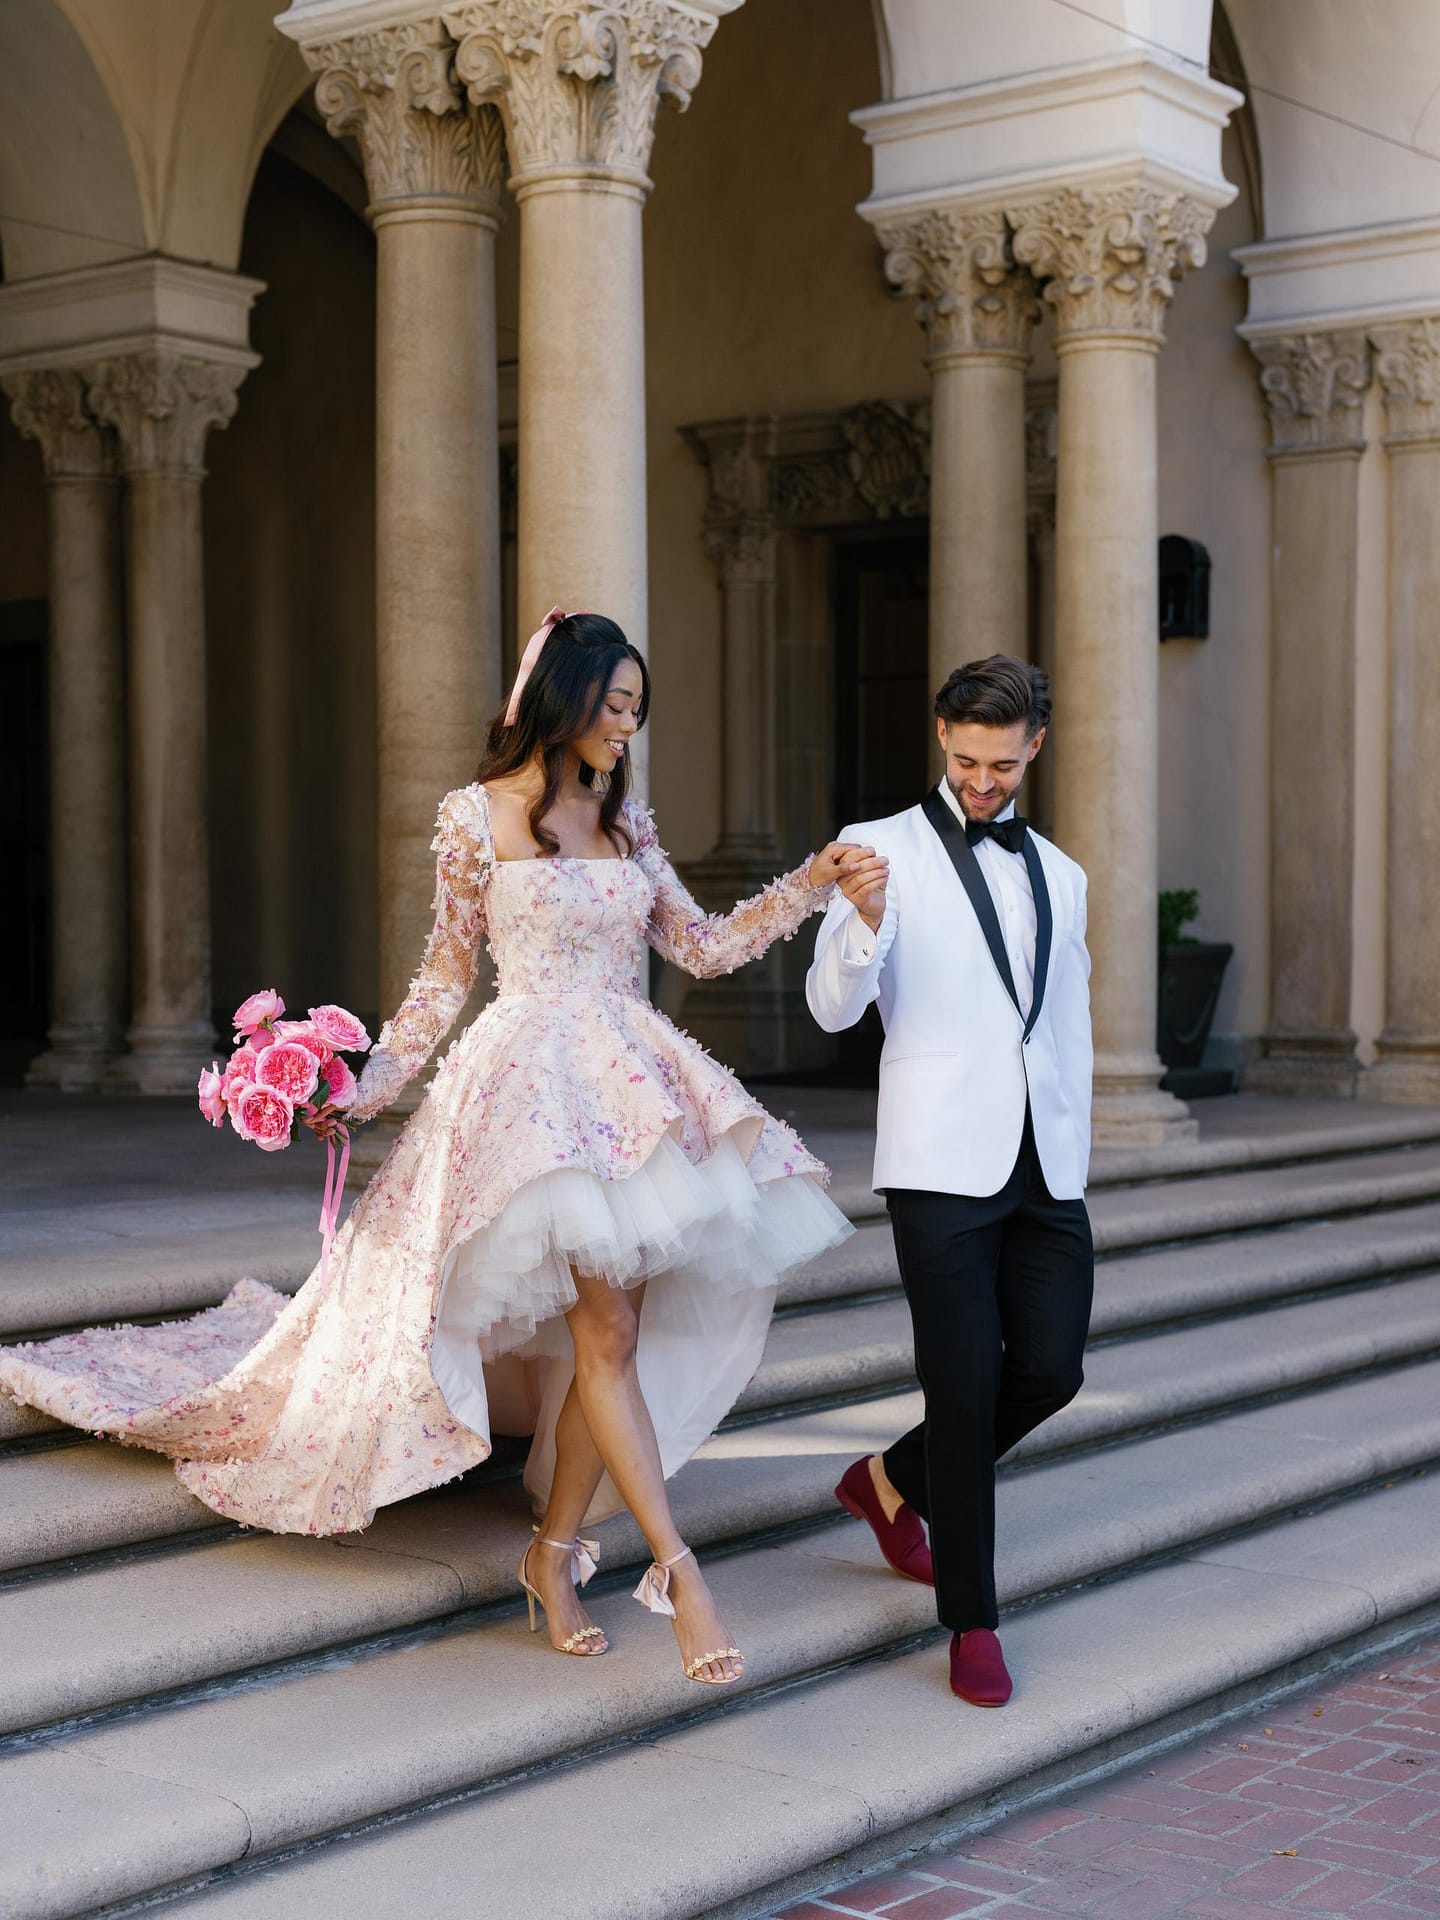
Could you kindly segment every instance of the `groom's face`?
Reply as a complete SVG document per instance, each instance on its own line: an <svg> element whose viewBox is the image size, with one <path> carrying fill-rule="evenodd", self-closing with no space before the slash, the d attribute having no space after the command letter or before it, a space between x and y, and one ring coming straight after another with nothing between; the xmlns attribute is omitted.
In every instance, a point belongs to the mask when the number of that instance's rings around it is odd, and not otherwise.
<svg viewBox="0 0 1440 1920"><path fill-rule="evenodd" d="M937 721L939 741L946 757L946 777L959 806L968 819L985 822L997 817L1021 788L1027 769L1044 740L1044 728L1027 740L1023 721L1009 727L991 727L972 722L949 722Z"/></svg>

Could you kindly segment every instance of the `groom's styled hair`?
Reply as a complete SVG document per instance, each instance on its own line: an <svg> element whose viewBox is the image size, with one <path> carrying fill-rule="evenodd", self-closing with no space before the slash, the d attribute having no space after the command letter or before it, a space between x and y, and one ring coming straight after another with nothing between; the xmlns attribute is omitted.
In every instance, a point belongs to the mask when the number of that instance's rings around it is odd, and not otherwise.
<svg viewBox="0 0 1440 1920"><path fill-rule="evenodd" d="M955 669L935 697L935 715L949 723L972 723L993 727L1008 727L1023 721L1028 741L1050 723L1051 705L1048 675L1039 667L1005 654L995 654Z"/></svg>

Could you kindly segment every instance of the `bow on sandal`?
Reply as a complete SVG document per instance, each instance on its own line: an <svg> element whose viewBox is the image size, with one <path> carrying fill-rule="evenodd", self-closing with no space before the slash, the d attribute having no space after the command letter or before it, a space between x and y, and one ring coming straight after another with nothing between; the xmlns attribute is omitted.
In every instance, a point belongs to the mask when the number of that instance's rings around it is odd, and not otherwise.
<svg viewBox="0 0 1440 1920"><path fill-rule="evenodd" d="M536 1539L531 1546L538 1542L572 1554L572 1581L582 1588L597 1571L599 1542L578 1537L570 1542L553 1541L541 1536L535 1528ZM590 1657L607 1651L606 1645L597 1646L589 1643L606 1640L603 1629L593 1623L569 1635L555 1650L563 1653ZM527 1578L528 1555L531 1548L527 1547L517 1570L518 1580L527 1597L530 1633L537 1631L536 1604L544 1605L540 1595Z"/></svg>
<svg viewBox="0 0 1440 1920"><path fill-rule="evenodd" d="M650 1611L674 1620L677 1613L669 1594L672 1567L693 1553L687 1545L668 1560L651 1562L632 1596ZM684 1665L683 1670L687 1678L700 1684L721 1685L731 1684L744 1676L738 1672L714 1680L702 1671L708 1665L728 1658L743 1665L744 1655L738 1647L729 1646L701 1654Z"/></svg>

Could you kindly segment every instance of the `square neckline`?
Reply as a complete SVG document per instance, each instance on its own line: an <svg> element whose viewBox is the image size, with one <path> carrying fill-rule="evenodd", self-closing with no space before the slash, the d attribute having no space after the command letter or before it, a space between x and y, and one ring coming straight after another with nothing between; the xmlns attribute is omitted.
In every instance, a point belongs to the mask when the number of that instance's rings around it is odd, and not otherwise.
<svg viewBox="0 0 1440 1920"><path fill-rule="evenodd" d="M495 853L490 795L483 782L476 781L474 785L477 792L483 796L491 849L490 860L493 868L505 865L543 864L632 864L636 857L634 847L629 855L589 856L577 856L561 854L540 854L515 858L504 858Z"/></svg>

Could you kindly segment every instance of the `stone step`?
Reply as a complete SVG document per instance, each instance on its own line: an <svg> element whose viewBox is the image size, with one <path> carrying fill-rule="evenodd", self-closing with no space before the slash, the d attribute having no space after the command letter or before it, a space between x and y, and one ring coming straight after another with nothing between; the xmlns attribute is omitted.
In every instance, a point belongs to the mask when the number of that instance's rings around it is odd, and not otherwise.
<svg viewBox="0 0 1440 1920"><path fill-rule="evenodd" d="M472 1920L543 1920L574 1909L575 1888L585 1888L585 1920L730 1920L762 1913L826 1877L827 1863L869 1861L982 1817L989 1803L1029 1781L1052 1784L1145 1745L1146 1736L1207 1717L1311 1669L1323 1649L1367 1646L1440 1594L1440 1489L1422 1482L1056 1600L1015 1618L1005 1636L1022 1683L1001 1724L956 1704L944 1683L943 1645L939 1642L661 1730L651 1738L272 1865L261 1865L163 1905L174 1920L271 1920L277 1912L392 1920L445 1907L463 1883ZM751 1597L749 1632L774 1617Z"/></svg>
<svg viewBox="0 0 1440 1920"><path fill-rule="evenodd" d="M452 1910L456 1885L479 1920L534 1920L583 1911L587 1920L673 1920L725 1911L765 1912L762 1900L857 1848L894 1849L920 1823L979 1811L999 1793L1097 1764L1183 1716L1216 1711L1440 1596L1440 1475L1343 1501L1318 1514L1200 1545L1179 1540L1180 1557L1009 1615L1003 1634L1020 1685L1002 1721L959 1707L945 1688L944 1639L934 1633L932 1595L888 1573L864 1530L848 1522L710 1562L711 1579L728 1625L748 1651L749 1686L737 1694L705 1693L683 1681L665 1623L640 1615L621 1589L599 1596L592 1609L613 1638L612 1652L582 1669L527 1637L519 1614L485 1620L273 1681L21 1746L6 1757L7 1802L29 1842L0 1865L0 1910L57 1920L180 1886L162 1911L199 1920L272 1920L277 1913L362 1914L370 1920ZM1044 1502L1044 1516L1077 1541L1086 1528L1071 1487ZM1013 1555L1002 1555L1001 1590L1010 1603L1034 1589ZM1018 1480L1006 1493L1002 1540L1043 1517L1017 1509ZM464 1802L353 1836L353 1828L458 1795ZM1112 1506L1135 1497L1116 1455ZM269 1865L264 1857L294 1847L299 1858ZM217 1872L221 1882L202 1894L192 1883ZM1137 1511L1159 1510L1153 1487Z"/></svg>
<svg viewBox="0 0 1440 1920"><path fill-rule="evenodd" d="M1285 1097L1245 1094L1191 1103L1202 1127L1202 1139L1169 1146L1132 1149L1097 1148L1092 1153L1089 1177L1092 1189L1167 1179L1192 1179L1209 1174L1376 1152L1440 1140L1440 1108L1392 1108L1359 1104L1346 1110L1333 1103L1308 1103ZM804 1125L803 1116L791 1115L812 1150L833 1169L831 1196L856 1220L881 1213L884 1204L870 1187L872 1151L857 1125L842 1129Z"/></svg>
<svg viewBox="0 0 1440 1920"><path fill-rule="evenodd" d="M1440 1263L1440 1203L1302 1224L1287 1229L1263 1228L1251 1234L1102 1258L1092 1331L1099 1338L1172 1320L1230 1311L1289 1294L1377 1278ZM847 1244L785 1280L781 1290L782 1312L799 1316L810 1306L895 1291L898 1283L888 1225L863 1226ZM63 1429L52 1417L0 1398L0 1446Z"/></svg>
<svg viewBox="0 0 1440 1920"><path fill-rule="evenodd" d="M329 1540L249 1535L22 1582L0 1593L0 1637L8 1659L0 1691L0 1731L34 1728L494 1603L513 1594L513 1567L528 1529L528 1512L517 1482L462 1487L384 1510L365 1534ZM1006 1474L1001 1481L1007 1591L1012 1600L1063 1587L1440 1457L1440 1363L1433 1360L1210 1421L1202 1442L1184 1429ZM916 1394L727 1431L713 1440L675 1482L676 1522L695 1545L748 1541L773 1529L833 1515L832 1485L848 1460L888 1440L919 1414ZM600 1528L606 1563L626 1567L644 1560L634 1523L624 1516Z"/></svg>
<svg viewBox="0 0 1440 1920"><path fill-rule="evenodd" d="M1416 1168L1408 1155L1386 1156L1383 1190L1371 1177L1383 1170L1346 1165L1326 1183L1307 1165L1295 1186L1278 1195L1264 1191L1274 1175L1251 1174L1178 1188L1168 1183L1088 1196L1097 1255L1123 1288L1135 1309L1164 1302L1161 1313L1144 1312L1136 1324L1215 1310L1215 1304L1387 1272L1440 1260L1440 1188L1435 1167ZM782 1309L894 1290L899 1286L889 1222L862 1222L851 1240L784 1278L778 1299ZM1234 1270L1228 1294L1221 1275Z"/></svg>
<svg viewBox="0 0 1440 1920"><path fill-rule="evenodd" d="M1078 1399L1024 1442L1017 1457L1036 1458L1372 1367L1409 1360L1440 1349L1440 1273L1433 1273L1097 1348L1087 1358L1087 1383ZM162 1457L83 1438L72 1445L0 1459L0 1573L226 1524L182 1487ZM908 1312L902 1300L887 1300L783 1317L773 1322L763 1363L737 1404L737 1417L789 1411L810 1402L907 1389L914 1385Z"/></svg>
<svg viewBox="0 0 1440 1920"><path fill-rule="evenodd" d="M1093 1346L1086 1363L1087 1386L1075 1402L1030 1438L1027 1448L1049 1452L1177 1417L1384 1363L1393 1363L1440 1349L1440 1271L1405 1278L1164 1332L1136 1333L1130 1321L1120 1322L1129 1337L1113 1345ZM901 1298L890 1298L778 1318L772 1325L762 1365L737 1402L737 1416L794 1407L810 1401L883 1390L913 1383L913 1351L908 1310ZM1104 1335L1109 1315L1097 1312L1094 1336ZM1101 1268L1102 1297L1112 1270Z"/></svg>
<svg viewBox="0 0 1440 1920"><path fill-rule="evenodd" d="M15 1340L63 1327L180 1314L213 1304L246 1272L286 1291L298 1286L313 1266L317 1244L312 1205L285 1192L259 1210L251 1197L226 1195L204 1204L204 1232L154 1231L144 1201L87 1209L80 1225L46 1216L41 1245L33 1222L23 1218L0 1285L0 1339ZM1094 1191L1090 1199L1097 1251L1106 1256L1353 1215L1351 1244L1369 1216L1440 1200L1440 1146L1418 1146L1295 1164L1278 1171L1250 1171ZM793 1307L894 1288L897 1279L888 1224L870 1220L846 1244L786 1277L780 1302Z"/></svg>

